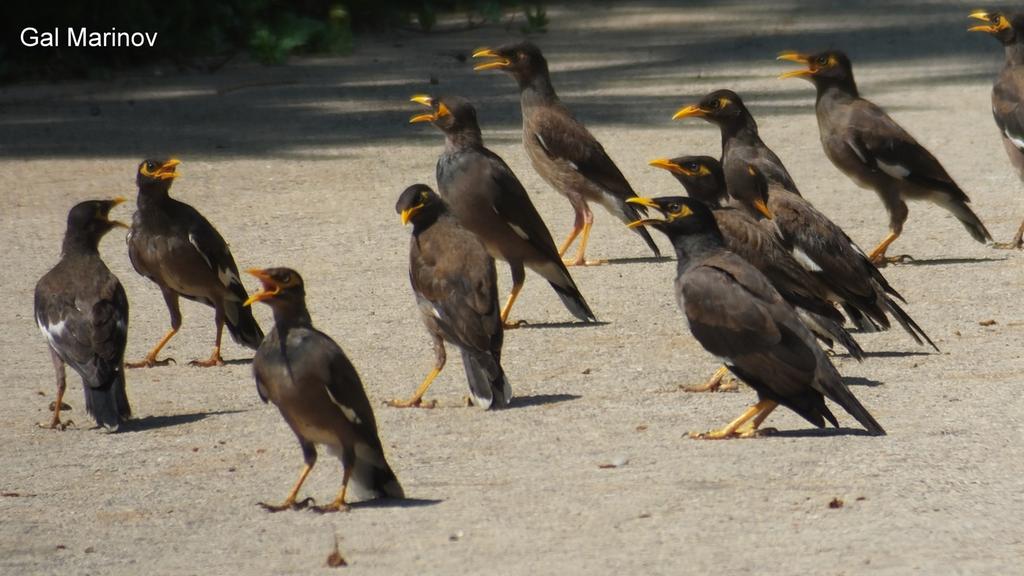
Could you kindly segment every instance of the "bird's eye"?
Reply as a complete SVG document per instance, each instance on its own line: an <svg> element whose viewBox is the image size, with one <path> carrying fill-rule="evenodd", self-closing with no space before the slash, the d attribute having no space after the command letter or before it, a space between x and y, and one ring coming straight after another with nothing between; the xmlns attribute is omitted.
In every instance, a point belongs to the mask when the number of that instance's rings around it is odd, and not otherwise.
<svg viewBox="0 0 1024 576"><path fill-rule="evenodd" d="M821 66L825 66L829 64L829 58L825 56L819 56L817 59L817 64Z"/></svg>
<svg viewBox="0 0 1024 576"><path fill-rule="evenodd" d="M285 273L281 278L281 283L285 285L289 285L292 281L292 277L290 273Z"/></svg>
<svg viewBox="0 0 1024 576"><path fill-rule="evenodd" d="M699 165L695 162L689 162L686 167L689 171L693 172L697 172L699 169Z"/></svg>
<svg viewBox="0 0 1024 576"><path fill-rule="evenodd" d="M429 199L429 195L426 191L422 191L420 195L420 200L422 203L426 203Z"/></svg>
<svg viewBox="0 0 1024 576"><path fill-rule="evenodd" d="M714 110L720 108L722 104L721 100L714 100L709 104L709 108Z"/></svg>
<svg viewBox="0 0 1024 576"><path fill-rule="evenodd" d="M152 162L146 162L146 169L150 171L152 171L156 169L156 167L154 163Z"/></svg>
<svg viewBox="0 0 1024 576"><path fill-rule="evenodd" d="M680 205L676 203L670 203L667 207L670 213L676 213L680 211Z"/></svg>

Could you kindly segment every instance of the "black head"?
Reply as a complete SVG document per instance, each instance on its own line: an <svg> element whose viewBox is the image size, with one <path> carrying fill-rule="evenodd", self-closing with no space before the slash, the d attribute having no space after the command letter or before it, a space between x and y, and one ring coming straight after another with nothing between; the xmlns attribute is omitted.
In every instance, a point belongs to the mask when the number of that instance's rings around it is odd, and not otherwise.
<svg viewBox="0 0 1024 576"><path fill-rule="evenodd" d="M479 126L475 108L467 99L457 96L444 96L434 97L427 95L418 95L411 97L411 101L430 107L431 112L415 115L410 118L410 123L430 122L447 134L454 134L464 132L472 132L479 133Z"/></svg>
<svg viewBox="0 0 1024 576"><path fill-rule="evenodd" d="M811 54L805 54L794 52L784 52L779 54L777 59L801 63L806 65L805 69L794 70L780 75L779 79L794 78L804 78L813 82L816 86L835 85L855 86L851 61L844 52L837 50L828 50Z"/></svg>
<svg viewBox="0 0 1024 576"><path fill-rule="evenodd" d="M109 218L110 211L116 206L124 202L124 198L118 197L110 200L91 200L78 203L69 211L65 239L65 243L71 242L95 249L103 236L115 227L128 228L126 224Z"/></svg>
<svg viewBox="0 0 1024 576"><path fill-rule="evenodd" d="M712 92L703 97L698 103L686 106L677 111L673 117L673 121L689 117L699 117L719 125L728 125L746 121L751 117L740 97L733 91L726 89L720 89Z"/></svg>
<svg viewBox="0 0 1024 576"><path fill-rule="evenodd" d="M686 188L688 195L710 206L718 207L727 196L724 177L720 162L716 159L708 156L681 156L676 158L666 159L658 159L651 161L649 165L667 170Z"/></svg>
<svg viewBox="0 0 1024 576"><path fill-rule="evenodd" d="M255 277L261 282L261 289L248 298L243 305L248 306L256 302L265 302L276 310L296 306L305 309L304 299L305 295L303 280L299 273L289 268L281 267L262 269L251 268L245 272Z"/></svg>
<svg viewBox="0 0 1024 576"><path fill-rule="evenodd" d="M179 177L175 167L181 163L179 160L172 158L163 160L149 159L142 161L139 165L137 171L137 185L141 187L148 185L159 183L167 187L169 187L174 178Z"/></svg>
<svg viewBox="0 0 1024 576"><path fill-rule="evenodd" d="M395 209L400 216L403 225L413 222L414 226L429 219L436 218L437 213L443 208L443 201L430 187L424 184L415 184L405 189L398 199Z"/></svg>
<svg viewBox="0 0 1024 576"><path fill-rule="evenodd" d="M473 70L478 71L497 69L508 73L513 76L521 87L530 84L535 78L548 76L548 67L547 62L539 48L531 42L525 41L511 44L507 44L495 49L483 48L477 50L472 54L473 58L488 58L491 59L475 66Z"/></svg>
<svg viewBox="0 0 1024 576"><path fill-rule="evenodd" d="M644 206L657 210L663 215L665 219L643 219L630 223L628 227L647 226L652 227L662 232L671 238L686 236L708 236L716 238L721 242L721 234L712 212L704 203L692 198L677 196L670 197L650 198L636 197L628 199L627 202Z"/></svg>
<svg viewBox="0 0 1024 576"><path fill-rule="evenodd" d="M1024 14L1009 15L996 11L990 11L979 10L971 13L969 17L984 22L967 30L973 32L984 32L994 37L1005 46L1024 40Z"/></svg>

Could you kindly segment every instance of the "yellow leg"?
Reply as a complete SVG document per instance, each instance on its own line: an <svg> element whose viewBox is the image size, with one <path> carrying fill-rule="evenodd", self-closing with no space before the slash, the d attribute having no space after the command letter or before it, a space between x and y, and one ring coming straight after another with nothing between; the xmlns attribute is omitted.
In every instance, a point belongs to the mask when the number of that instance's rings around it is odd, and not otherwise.
<svg viewBox="0 0 1024 576"><path fill-rule="evenodd" d="M142 361L125 363L126 368L134 368L160 366L166 365L174 361L171 357L163 360L157 360L157 355L161 350L177 332L178 328L172 327L161 339L151 351L146 356Z"/></svg>
<svg viewBox="0 0 1024 576"><path fill-rule="evenodd" d="M224 320L220 318L216 319L216 330L215 345L211 355L207 360L194 360L189 363L190 366L199 367L206 367L221 366L225 364L220 354Z"/></svg>
<svg viewBox="0 0 1024 576"><path fill-rule="evenodd" d="M64 430L73 423L70 419L66 422L61 422L60 417L63 396L65 392L65 388L58 388L56 400L53 405L53 416L48 426L51 429L58 429L62 431Z"/></svg>
<svg viewBox="0 0 1024 576"><path fill-rule="evenodd" d="M505 329L513 329L518 327L518 324L509 324L508 319L512 306L517 298L524 284L521 283L517 285L513 285L512 289L504 307L502 308L500 316Z"/></svg>
<svg viewBox="0 0 1024 576"><path fill-rule="evenodd" d="M582 235L575 259L563 261L568 266L590 266L606 264L608 260L586 260L585 253L587 247L592 226L592 221L586 221L583 226L582 231Z"/></svg>
<svg viewBox="0 0 1024 576"><path fill-rule="evenodd" d="M351 475L351 470L352 466L346 466L343 475L343 484L336 498L329 504L325 506L314 508L318 512L333 512L347 510L346 499L347 488Z"/></svg>
<svg viewBox="0 0 1024 576"><path fill-rule="evenodd" d="M736 436L739 428L768 407L773 402L765 400L763 400L748 408L742 415L731 422L724 428L703 433L691 433L689 437L697 439L724 439Z"/></svg>
<svg viewBox="0 0 1024 576"><path fill-rule="evenodd" d="M721 366L703 385L693 386L680 386L684 391L698 393L720 391L733 391L739 389L734 380L723 383L730 370L725 366Z"/></svg>
<svg viewBox="0 0 1024 576"><path fill-rule="evenodd" d="M869 258L873 263L877 265L886 263L886 252L888 248L899 236L899 234L895 232L890 232L878 245L870 254Z"/></svg>
<svg viewBox="0 0 1024 576"><path fill-rule="evenodd" d="M286 510L295 506L297 496L300 489L313 467L312 465L306 464L303 468L297 481L284 502L278 505L265 504L261 502L260 506L271 512L276 512Z"/></svg>
<svg viewBox="0 0 1024 576"><path fill-rule="evenodd" d="M583 227L578 224L574 224L574 226L565 240L559 248L558 253L560 257L564 255L573 242L577 237L580 233Z"/></svg>
<svg viewBox="0 0 1024 576"><path fill-rule="evenodd" d="M774 410L779 405L773 401L766 401L767 405L750 421L735 431L740 438L748 438L757 436L759 432L759 427L764 421Z"/></svg>
<svg viewBox="0 0 1024 576"><path fill-rule="evenodd" d="M423 402L422 398L430 387L434 379L438 376L443 368L435 366L416 390L411 398L407 400L390 400L385 403L393 407L404 408L411 407L432 408L436 407L436 401Z"/></svg>

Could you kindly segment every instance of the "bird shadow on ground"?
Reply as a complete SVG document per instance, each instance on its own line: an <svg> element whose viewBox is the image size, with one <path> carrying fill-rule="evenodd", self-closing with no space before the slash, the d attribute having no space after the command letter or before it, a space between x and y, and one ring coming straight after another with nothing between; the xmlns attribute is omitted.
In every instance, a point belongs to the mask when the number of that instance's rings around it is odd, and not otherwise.
<svg viewBox="0 0 1024 576"><path fill-rule="evenodd" d="M919 351L877 351L873 352L865 352L865 358L896 358L920 356L930 356L938 353Z"/></svg>
<svg viewBox="0 0 1024 576"><path fill-rule="evenodd" d="M514 329L547 329L570 328L583 328L603 326L611 323L603 321L581 322L552 322L530 323L524 320L520 320Z"/></svg>
<svg viewBox="0 0 1024 576"><path fill-rule="evenodd" d="M247 358L241 358L229 360L224 360L224 365L251 365L253 362L253 357Z"/></svg>
<svg viewBox="0 0 1024 576"><path fill-rule="evenodd" d="M632 264L658 263L674 261L674 258L667 256L648 256L644 257L629 257L608 259L606 263L609 265Z"/></svg>
<svg viewBox="0 0 1024 576"><path fill-rule="evenodd" d="M875 387L883 385L884 383L880 381L862 377L848 377L842 377L843 383L847 386L858 386Z"/></svg>
<svg viewBox="0 0 1024 576"><path fill-rule="evenodd" d="M979 257L977 258L965 257L959 258L943 258L921 259L910 259L905 262L890 264L890 266L929 266L942 265L965 264L1006 261L1009 257Z"/></svg>
<svg viewBox="0 0 1024 576"><path fill-rule="evenodd" d="M769 438L821 438L845 436L872 436L874 435L864 429L854 428L820 428L789 430L761 430L762 437Z"/></svg>
<svg viewBox="0 0 1024 576"><path fill-rule="evenodd" d="M221 411L199 412L183 414L149 416L128 420L122 427L122 432L138 432L168 427L196 422L211 416L231 414L246 412L249 410L219 410Z"/></svg>
<svg viewBox="0 0 1024 576"><path fill-rule="evenodd" d="M528 396L514 396L511 400L508 408L522 408L545 405L580 399L581 395L567 394L537 394Z"/></svg>
<svg viewBox="0 0 1024 576"><path fill-rule="evenodd" d="M391 498L380 498L376 499L346 504L352 510L365 508L369 509L380 508L414 508L437 505L445 501L438 499L402 498L403 499Z"/></svg>

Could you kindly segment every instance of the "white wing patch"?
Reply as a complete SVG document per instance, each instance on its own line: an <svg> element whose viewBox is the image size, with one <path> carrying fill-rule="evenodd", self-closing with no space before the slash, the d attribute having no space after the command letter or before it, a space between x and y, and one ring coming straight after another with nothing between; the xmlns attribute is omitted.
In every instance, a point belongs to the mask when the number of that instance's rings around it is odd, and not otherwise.
<svg viewBox="0 0 1024 576"><path fill-rule="evenodd" d="M64 337L66 333L65 328L65 321L63 320L51 325L48 325L37 319L37 323L40 329L52 347L56 350L59 347L55 344L57 340Z"/></svg>
<svg viewBox="0 0 1024 576"><path fill-rule="evenodd" d="M856 144L856 143L850 140L846 140L847 147L850 147L857 156L863 163L868 164L868 161L866 156L862 151Z"/></svg>
<svg viewBox="0 0 1024 576"><path fill-rule="evenodd" d="M194 235L190 233L188 237L190 243L196 250L201 256L210 268L213 269L213 265L209 259L200 247Z"/></svg>
<svg viewBox="0 0 1024 576"><path fill-rule="evenodd" d="M1024 140L1020 137L1015 137L1010 133L1009 129L1005 129L1004 132L1005 137L1020 151L1024 151Z"/></svg>
<svg viewBox="0 0 1024 576"><path fill-rule="evenodd" d="M550 152L542 136L538 133L536 133L535 136L536 139L546 154L550 156Z"/></svg>
<svg viewBox="0 0 1024 576"><path fill-rule="evenodd" d="M442 319L442 315L440 309L436 306L432 306L432 312L435 317L440 320Z"/></svg>
<svg viewBox="0 0 1024 576"><path fill-rule="evenodd" d="M877 164L881 170L890 176L899 179L904 179L912 172L903 166L898 164L888 164L878 159Z"/></svg>
<svg viewBox="0 0 1024 576"><path fill-rule="evenodd" d="M338 402L328 389L328 396L331 400L339 409L347 420L355 424L361 424L362 420L358 416L355 411L355 410Z"/></svg>
<svg viewBox="0 0 1024 576"><path fill-rule="evenodd" d="M230 286L234 283L241 284L241 283L237 275L229 269L222 268L218 270L218 277L221 283L226 287Z"/></svg>
<svg viewBox="0 0 1024 576"><path fill-rule="evenodd" d="M799 246L794 246L792 253L793 257L806 269L812 272L823 272L822 268L803 250Z"/></svg>
<svg viewBox="0 0 1024 576"><path fill-rule="evenodd" d="M530 239L527 233L520 227L514 224L510 223L508 224L516 234L520 237L525 240L529 240Z"/></svg>

